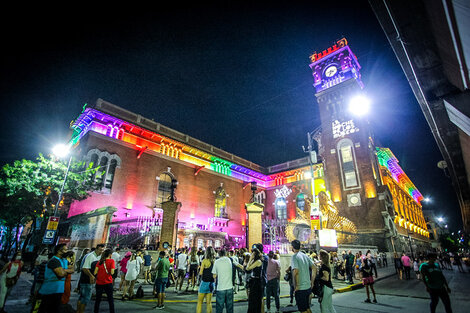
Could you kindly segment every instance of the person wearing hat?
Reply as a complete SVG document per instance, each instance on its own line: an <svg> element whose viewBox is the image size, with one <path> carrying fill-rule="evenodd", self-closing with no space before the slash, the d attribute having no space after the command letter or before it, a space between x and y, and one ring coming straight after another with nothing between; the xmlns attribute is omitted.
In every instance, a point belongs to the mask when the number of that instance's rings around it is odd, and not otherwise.
<svg viewBox="0 0 470 313"><path fill-rule="evenodd" d="M129 250L122 259L119 264L120 266L121 275L121 279L119 287L119 291L121 291L126 288L125 287L126 281L125 283L125 278L127 271L127 264L132 254Z"/></svg>

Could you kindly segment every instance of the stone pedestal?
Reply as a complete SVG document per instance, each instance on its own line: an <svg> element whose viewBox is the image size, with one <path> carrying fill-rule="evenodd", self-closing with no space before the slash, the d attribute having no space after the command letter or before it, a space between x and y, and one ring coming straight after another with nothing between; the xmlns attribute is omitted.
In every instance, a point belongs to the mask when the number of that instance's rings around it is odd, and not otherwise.
<svg viewBox="0 0 470 313"><path fill-rule="evenodd" d="M179 202L167 201L162 203L163 216L162 221L160 241L160 250L163 250L163 243L167 242L171 245L174 250L175 248L177 232L177 220L179 211L181 207L181 203Z"/></svg>
<svg viewBox="0 0 470 313"><path fill-rule="evenodd" d="M248 244L247 248L250 250L253 244L262 243L262 225L261 214L264 208L264 205L259 203L254 202L245 204L247 209L248 217L248 234L247 232L248 240Z"/></svg>

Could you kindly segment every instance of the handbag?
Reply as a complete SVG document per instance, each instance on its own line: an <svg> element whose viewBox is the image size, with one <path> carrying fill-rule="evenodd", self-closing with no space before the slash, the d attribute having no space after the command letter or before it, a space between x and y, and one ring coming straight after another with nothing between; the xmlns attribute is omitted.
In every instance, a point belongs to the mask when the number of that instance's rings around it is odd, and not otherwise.
<svg viewBox="0 0 470 313"><path fill-rule="evenodd" d="M6 286L8 287L12 287L16 284L17 280L16 275L15 277L9 278L7 276L6 281Z"/></svg>
<svg viewBox="0 0 470 313"><path fill-rule="evenodd" d="M284 280L288 282L291 280L292 276L291 272L289 272L284 275Z"/></svg>
<svg viewBox="0 0 470 313"><path fill-rule="evenodd" d="M319 276L317 275L314 281L314 284L312 288L312 293L316 296L320 298L323 296L323 284L322 284Z"/></svg>

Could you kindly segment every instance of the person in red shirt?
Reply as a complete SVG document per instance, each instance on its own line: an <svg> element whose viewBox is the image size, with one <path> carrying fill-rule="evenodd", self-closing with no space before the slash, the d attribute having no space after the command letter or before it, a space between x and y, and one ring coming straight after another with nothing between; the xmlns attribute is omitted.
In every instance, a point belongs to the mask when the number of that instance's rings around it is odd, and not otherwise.
<svg viewBox="0 0 470 313"><path fill-rule="evenodd" d="M100 261L96 265L94 272L94 274L96 277L96 296L94 308L94 313L98 313L101 300L103 292L105 292L108 300L109 306L109 312L114 313L113 288L113 276L115 269L115 261L111 258L112 254L112 249L107 249L102 253Z"/></svg>

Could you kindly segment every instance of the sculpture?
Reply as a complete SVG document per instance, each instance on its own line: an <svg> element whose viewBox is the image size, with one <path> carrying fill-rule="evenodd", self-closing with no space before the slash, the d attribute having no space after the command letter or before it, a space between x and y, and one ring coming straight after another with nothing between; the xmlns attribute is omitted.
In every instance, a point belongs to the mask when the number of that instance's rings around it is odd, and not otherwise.
<svg viewBox="0 0 470 313"><path fill-rule="evenodd" d="M340 216L338 210L327 194L322 190L318 195L319 203L320 210L322 214L322 228L330 229L334 229L338 232L337 236L338 242L342 243L351 242L356 238L357 228L355 224L347 218Z"/></svg>

